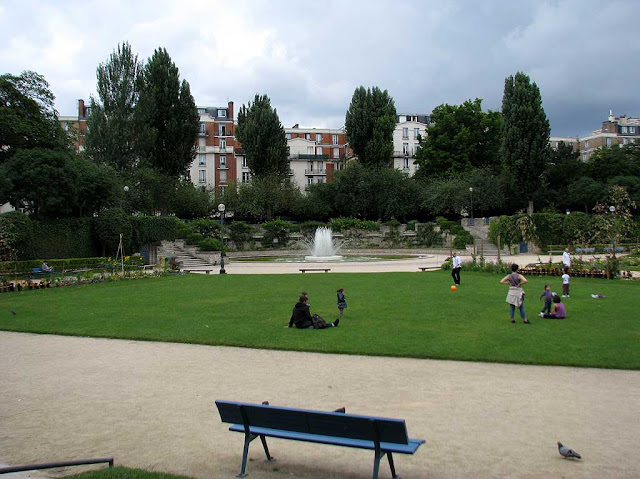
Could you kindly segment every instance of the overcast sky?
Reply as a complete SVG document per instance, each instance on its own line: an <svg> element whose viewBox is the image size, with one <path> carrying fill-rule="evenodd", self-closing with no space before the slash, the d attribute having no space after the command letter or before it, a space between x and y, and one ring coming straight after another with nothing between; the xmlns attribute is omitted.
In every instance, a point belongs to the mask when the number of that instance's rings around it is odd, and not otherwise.
<svg viewBox="0 0 640 479"><path fill-rule="evenodd" d="M120 42L128 41L141 60L146 61L157 47L165 47L189 85L198 106L222 106L232 99L238 110L258 93L267 93L284 126L341 127L355 87L379 86L393 96L398 112L427 113L442 103L459 104L468 99L481 98L485 109L500 110L505 77L523 70L539 85L553 136L580 136L600 127L612 108L614 114L640 117L640 0L585 0L435 1L415 0L376 1L192 0L170 1L104 0L63 1L1 0L0 5L0 73L16 74L29 69L44 75L56 96L56 106L61 115L75 115L77 100L95 95L97 65L105 61Z"/></svg>

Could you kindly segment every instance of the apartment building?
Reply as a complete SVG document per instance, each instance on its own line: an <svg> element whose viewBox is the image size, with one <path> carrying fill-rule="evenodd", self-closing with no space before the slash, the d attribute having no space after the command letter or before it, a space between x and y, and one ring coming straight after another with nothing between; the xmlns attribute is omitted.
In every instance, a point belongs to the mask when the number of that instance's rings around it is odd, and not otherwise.
<svg viewBox="0 0 640 479"><path fill-rule="evenodd" d="M240 180L242 171L237 162L236 153L239 148L239 143L235 138L234 104L231 100L225 107L197 107L200 118L200 125L197 142L197 154L189 170L190 179L195 185L212 188L217 187L223 190L229 183Z"/></svg>
<svg viewBox="0 0 640 479"><path fill-rule="evenodd" d="M604 147L610 147L616 145L624 146L628 144L640 143L640 118L634 118L623 115L619 117L614 116L613 112L610 110L608 118L602 124L602 128L595 130L590 134L582 137L573 138L553 137L550 138L551 148L557 148L560 142L570 145L576 150L580 152L580 157L585 163L589 159L591 155L596 149Z"/></svg>
<svg viewBox="0 0 640 479"><path fill-rule="evenodd" d="M418 167L413 158L418 146L420 137L425 137L430 121L429 115L422 113L410 114L412 113L399 113L396 118L396 125L393 135L393 143L394 147L393 156L393 168L409 173L409 175L413 175Z"/></svg>
<svg viewBox="0 0 640 479"><path fill-rule="evenodd" d="M78 99L78 112L77 116L59 116L58 119L63 129L64 130L74 137L74 147L77 152L83 151L84 137L87 130L87 119L91 112L91 108L85 105L85 101L82 99Z"/></svg>
<svg viewBox="0 0 640 479"><path fill-rule="evenodd" d="M287 140L292 181L303 190L313 184L332 182L334 171L343 168L346 161L351 155L351 151L348 147L344 129L331 129L301 128L297 124L290 128L285 128L285 133Z"/></svg>

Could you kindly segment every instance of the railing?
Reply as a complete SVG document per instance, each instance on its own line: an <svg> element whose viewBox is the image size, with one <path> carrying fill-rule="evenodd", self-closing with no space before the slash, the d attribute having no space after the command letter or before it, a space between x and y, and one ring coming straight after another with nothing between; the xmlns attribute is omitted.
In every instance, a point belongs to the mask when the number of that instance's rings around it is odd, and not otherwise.
<svg viewBox="0 0 640 479"><path fill-rule="evenodd" d="M12 466L0 468L0 474L12 473L25 471L47 469L72 466L104 463L108 463L111 469L114 465L114 461L113 456L109 458L102 458L81 460L45 463L28 465Z"/></svg>
<svg viewBox="0 0 640 479"><path fill-rule="evenodd" d="M315 154L295 154L293 155L289 155L289 159L296 159L317 160L325 160L329 159L329 155L319 154L321 155Z"/></svg>
<svg viewBox="0 0 640 479"><path fill-rule="evenodd" d="M305 175L326 175L326 170L322 169L305 169Z"/></svg>

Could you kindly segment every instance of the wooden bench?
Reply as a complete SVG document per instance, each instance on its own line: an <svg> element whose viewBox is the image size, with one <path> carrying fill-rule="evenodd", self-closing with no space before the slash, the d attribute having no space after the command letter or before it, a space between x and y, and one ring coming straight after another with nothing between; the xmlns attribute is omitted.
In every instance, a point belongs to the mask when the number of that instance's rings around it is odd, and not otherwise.
<svg viewBox="0 0 640 479"><path fill-rule="evenodd" d="M245 477L246 467L249 445L256 438L260 438L268 461L273 461L266 442L267 437L373 450L374 454L373 479L378 479L380 461L386 454L393 478L397 478L392 453L414 454L424 440L408 438L405 420L348 414L341 412L327 412L271 406L267 403L255 404L215 400L222 422L231 424L229 431L244 433L244 445L240 477Z"/></svg>
<svg viewBox="0 0 640 479"><path fill-rule="evenodd" d="M302 268L298 270L304 274L305 272L310 271L323 271L326 273L327 273L332 269L330 268Z"/></svg>
<svg viewBox="0 0 640 479"><path fill-rule="evenodd" d="M424 272L428 270L431 271L439 270L441 268L432 266L428 266L426 267L418 267L418 269L422 272Z"/></svg>

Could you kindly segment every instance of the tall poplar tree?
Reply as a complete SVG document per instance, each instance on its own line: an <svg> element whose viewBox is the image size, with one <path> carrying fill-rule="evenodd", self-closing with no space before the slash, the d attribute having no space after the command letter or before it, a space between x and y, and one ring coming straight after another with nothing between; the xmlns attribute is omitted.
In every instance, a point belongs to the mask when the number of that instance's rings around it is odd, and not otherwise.
<svg viewBox="0 0 640 479"><path fill-rule="evenodd" d="M512 200L517 202L519 198L528 201L529 212L533 213L533 201L540 194L543 187L543 177L549 161L550 151L549 141L550 131L549 123L542 105L541 93L535 82L531 84L529 76L521 72L517 72L515 76L506 77L502 105L503 127L501 154L505 179L512 192Z"/></svg>
<svg viewBox="0 0 640 479"><path fill-rule="evenodd" d="M135 149L141 161L172 178L177 179L185 175L196 154L196 141L199 129L199 117L194 99L190 92L190 87L186 80L180 81L179 71L165 48L158 48L154 53L145 66L142 75L139 98L134 114L136 129L136 138Z"/></svg>
<svg viewBox="0 0 640 479"><path fill-rule="evenodd" d="M393 152L393 133L396 123L396 111L393 99L386 90L382 91L377 87L366 89L361 85L354 92L350 106L346 114L345 125L347 140L362 165L368 168L382 168L390 166Z"/></svg>
<svg viewBox="0 0 640 479"><path fill-rule="evenodd" d="M110 55L107 62L100 64L97 69L97 85L98 99L92 97L90 102L91 112L87 120L88 130L85 136L85 150L88 156L97 163L109 165L120 171L132 170L136 165L134 116L134 112L139 96L139 86L143 65L133 53L130 45L126 41Z"/></svg>
<svg viewBox="0 0 640 479"><path fill-rule="evenodd" d="M269 96L256 94L253 103L248 101L248 105L242 105L239 111L236 129L236 137L241 143L247 159L247 163L252 175L256 178L262 179L272 176L277 176L283 179L288 177L290 168L288 157L286 135L278 116L276 109L271 107Z"/></svg>

